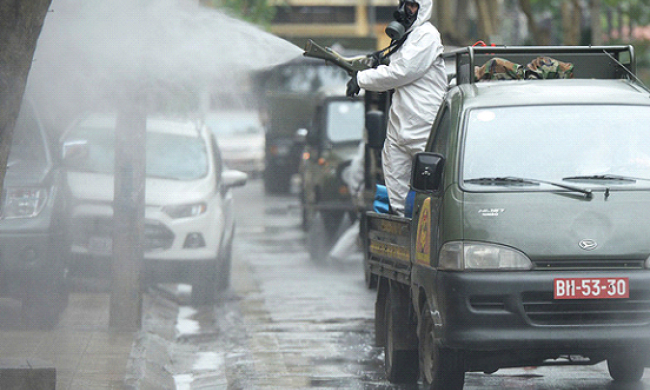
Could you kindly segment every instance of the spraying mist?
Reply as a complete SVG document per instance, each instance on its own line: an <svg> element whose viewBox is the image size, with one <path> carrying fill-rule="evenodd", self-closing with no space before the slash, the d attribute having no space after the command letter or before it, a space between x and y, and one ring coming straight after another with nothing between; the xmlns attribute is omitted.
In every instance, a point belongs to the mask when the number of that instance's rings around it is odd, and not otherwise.
<svg viewBox="0 0 650 390"><path fill-rule="evenodd" d="M215 10L199 6L197 0L54 0L40 36L28 84L28 91L58 127L79 112L114 105L124 98L123 93L145 95L150 100L180 99L210 90L228 90L235 94L245 88L244 81L248 73L285 62L301 54L302 50L296 46L256 27Z"/></svg>

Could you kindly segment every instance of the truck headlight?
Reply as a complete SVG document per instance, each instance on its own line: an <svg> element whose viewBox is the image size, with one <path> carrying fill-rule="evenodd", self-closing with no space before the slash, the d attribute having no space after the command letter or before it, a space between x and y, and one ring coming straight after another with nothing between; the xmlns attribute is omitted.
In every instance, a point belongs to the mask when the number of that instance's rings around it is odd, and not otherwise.
<svg viewBox="0 0 650 390"><path fill-rule="evenodd" d="M466 270L485 271L507 271L511 270L516 271L532 269L532 264L529 258L521 252L511 248L498 245L470 242L465 242L455 241L444 244L439 255L439 269L443 270L460 271Z"/></svg>
<svg viewBox="0 0 650 390"><path fill-rule="evenodd" d="M32 218L37 216L43 209L47 201L48 196L47 189L43 188L15 187L10 187L6 190L2 208L2 218L6 219L23 218Z"/></svg>
<svg viewBox="0 0 650 390"><path fill-rule="evenodd" d="M194 217L199 215L205 213L207 209L207 205L203 202L181 205L167 206L163 207L163 211L173 219Z"/></svg>

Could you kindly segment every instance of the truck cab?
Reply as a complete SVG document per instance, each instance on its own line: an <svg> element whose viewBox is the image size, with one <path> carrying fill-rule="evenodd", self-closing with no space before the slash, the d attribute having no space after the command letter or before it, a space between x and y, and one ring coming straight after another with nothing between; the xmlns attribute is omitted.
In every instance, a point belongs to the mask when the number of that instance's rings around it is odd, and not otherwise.
<svg viewBox="0 0 650 390"><path fill-rule="evenodd" d="M392 382L416 382L420 374L429 389L463 389L465 371L496 372L499 368L550 365L593 364L606 360L613 380L632 383L641 379L650 349L650 250L647 239L650 228L650 132L645 124L650 120L649 91L636 81L633 47L625 46L606 47L512 47L466 48L447 54L456 61L456 78L440 108L424 152L414 158L411 185L414 194L412 219L368 212L364 237L368 268L378 278L375 327L377 343L386 347L386 374ZM525 76L527 65L541 57L573 66L570 76L539 79ZM486 82L477 80L475 70L493 59L524 67L521 78L496 77Z"/></svg>

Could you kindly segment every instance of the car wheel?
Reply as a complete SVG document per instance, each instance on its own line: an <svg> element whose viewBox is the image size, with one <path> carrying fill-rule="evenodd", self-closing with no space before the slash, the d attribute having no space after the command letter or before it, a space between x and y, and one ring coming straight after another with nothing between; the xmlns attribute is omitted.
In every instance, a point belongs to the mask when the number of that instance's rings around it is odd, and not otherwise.
<svg viewBox="0 0 650 390"><path fill-rule="evenodd" d="M193 305L204 305L213 303L216 296L216 282L217 284L216 276L216 261L210 261L207 268L201 267L195 271L193 278L191 297L191 301Z"/></svg>
<svg viewBox="0 0 650 390"><path fill-rule="evenodd" d="M61 311L64 309L67 301L67 290L59 284L56 277L41 275L39 276L30 278L25 285L25 289L21 303L21 314L23 322L27 328L45 330L51 330L57 325Z"/></svg>
<svg viewBox="0 0 650 390"><path fill-rule="evenodd" d="M409 337L413 338L417 335L403 335L409 332L415 333L416 331L408 322L409 309L404 307L405 303L408 302L408 297L399 296L405 290L391 286L387 298L385 305L385 333L386 337L385 346L385 370L387 379L392 383L408 384L412 384L417 382L419 376L418 357L418 352L417 347L414 349L408 349L398 341Z"/></svg>
<svg viewBox="0 0 650 390"><path fill-rule="evenodd" d="M219 273L217 277L217 290L222 291L226 290L230 285L230 281L232 258L232 242L233 238L231 238L229 241L222 249L219 256ZM233 233L232 237L234 237L234 232Z"/></svg>
<svg viewBox="0 0 650 390"><path fill-rule="evenodd" d="M464 365L460 352L453 350L440 347L435 341L434 328L434 324L428 304L425 304L420 316L419 337L419 352L420 366L422 381L426 389L433 390L461 390L464 386Z"/></svg>
<svg viewBox="0 0 650 390"><path fill-rule="evenodd" d="M607 359L607 364L610 375L615 382L632 383L640 381L644 374L645 366L643 359L631 357L632 356L620 356L618 357Z"/></svg>

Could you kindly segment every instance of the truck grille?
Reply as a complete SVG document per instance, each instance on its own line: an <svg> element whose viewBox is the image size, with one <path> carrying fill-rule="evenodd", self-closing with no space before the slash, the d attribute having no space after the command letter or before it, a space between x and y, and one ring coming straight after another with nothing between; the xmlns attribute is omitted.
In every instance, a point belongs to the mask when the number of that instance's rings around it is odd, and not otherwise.
<svg viewBox="0 0 650 390"><path fill-rule="evenodd" d="M592 299L570 300L554 300L552 292L523 292L522 297L523 309L532 323L540 325L642 325L650 323L650 291L646 290L630 291L630 299Z"/></svg>
<svg viewBox="0 0 650 390"><path fill-rule="evenodd" d="M617 270L615 269L624 270L644 269L645 260L641 259L636 259L634 260L628 259L561 259L538 259L533 261L536 270L542 271L547 270Z"/></svg>

